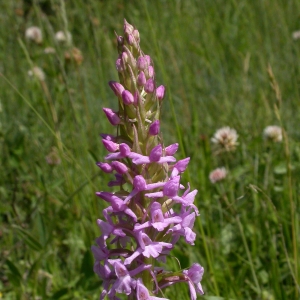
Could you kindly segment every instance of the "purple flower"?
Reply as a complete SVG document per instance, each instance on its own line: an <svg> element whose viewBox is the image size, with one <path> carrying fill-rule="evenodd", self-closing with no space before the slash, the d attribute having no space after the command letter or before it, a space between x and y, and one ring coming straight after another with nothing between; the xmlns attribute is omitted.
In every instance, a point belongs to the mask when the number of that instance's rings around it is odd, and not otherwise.
<svg viewBox="0 0 300 300"><path fill-rule="evenodd" d="M162 231L167 227L174 223L174 224L179 223L183 220L180 216L176 216L172 217L173 216L164 217L161 207L161 204L157 202L153 202L151 206L151 220L148 221L142 224L136 223L134 227L134 231L137 231L151 226L160 232L161 231Z"/></svg>
<svg viewBox="0 0 300 300"><path fill-rule="evenodd" d="M169 146L165 148L165 151L166 155L170 155L171 156L175 154L177 152L179 145L178 143L174 143L176 144L169 145Z"/></svg>
<svg viewBox="0 0 300 300"><path fill-rule="evenodd" d="M155 88L155 84L153 79L151 78L149 78L146 82L144 88L145 92L148 93L153 93Z"/></svg>
<svg viewBox="0 0 300 300"><path fill-rule="evenodd" d="M138 56L137 63L137 68L141 71L142 71L148 66L148 62L146 58L142 56L140 56L139 58Z"/></svg>
<svg viewBox="0 0 300 300"><path fill-rule="evenodd" d="M129 105L134 103L134 98L130 91L126 90L125 90L122 92L122 96L121 94L124 104Z"/></svg>
<svg viewBox="0 0 300 300"><path fill-rule="evenodd" d="M102 171L106 173L111 173L113 170L112 166L110 164L106 163L99 162L98 161L97 166L99 166Z"/></svg>
<svg viewBox="0 0 300 300"><path fill-rule="evenodd" d="M123 163L118 161L113 161L111 164L112 168L118 173L122 175L123 174L124 174L128 171L128 167Z"/></svg>
<svg viewBox="0 0 300 300"><path fill-rule="evenodd" d="M105 157L106 162L98 162L97 166L104 172L115 176L107 183L108 187L114 187L115 192L101 191L95 194L109 205L102 210L103 217L96 221L102 234L96 239L96 243L91 249L95 258L94 271L101 279L103 289L99 299L120 300L119 294L125 294L130 299L146 300L167 299L156 297L164 288L183 281L188 284L190 289L191 299L196 299L196 294L204 293L200 283L203 273L203 269L199 264L195 264L188 270L170 272L166 267L156 267L156 260L161 264L166 262L177 241L182 237L188 244L193 245L197 236L193 230L196 217L200 215L194 201L198 190L190 190L190 184L186 189L181 183L181 175L186 169L190 161L189 157L176 161L174 155L178 149L178 142L165 147L162 143L163 139L160 133L160 119L162 100L165 95L165 87L162 85L156 88L154 65L149 55L145 55L140 48L140 36L138 30L125 20L123 37L117 35L117 47L119 55L116 61L116 67L119 73L119 81L110 81L109 85L118 99L118 112L108 108L102 108L111 125L117 126L116 135L101 134L103 145L109 153Z"/></svg>
<svg viewBox="0 0 300 300"><path fill-rule="evenodd" d="M137 220L137 216L134 213L126 204L123 200L111 193L105 192L97 192L96 195L106 201L110 203L112 205L107 208L103 210L103 215L107 218L105 219L110 220L109 215L109 214L115 212L113 213L123 212L131 217L136 221Z"/></svg>
<svg viewBox="0 0 300 300"><path fill-rule="evenodd" d="M156 95L157 99L161 101L161 99L162 101L165 95L165 87L162 85L156 88Z"/></svg>
<svg viewBox="0 0 300 300"><path fill-rule="evenodd" d="M139 231L137 240L138 240L140 246L134 251L132 255L126 258L124 262L125 265L130 264L137 257L142 254L146 257L149 258L150 256L155 258L159 256L159 255L162 251L163 247L171 248L174 246L170 243L160 242L153 242L145 232Z"/></svg>
<svg viewBox="0 0 300 300"><path fill-rule="evenodd" d="M120 124L121 121L118 115L109 108L103 108L103 110L107 117L110 123L115 126L116 125Z"/></svg>
<svg viewBox="0 0 300 300"><path fill-rule="evenodd" d="M201 285L200 282L202 280L203 272L204 274L204 269L200 264L196 263L194 263L189 270L184 270L183 273L187 276L191 295L191 300L196 300L197 297L196 294L197 293L201 295L205 294L204 293Z"/></svg>
<svg viewBox="0 0 300 300"><path fill-rule="evenodd" d="M132 162L137 165L142 164L146 164L153 163L155 162L160 164L165 163L175 162L177 160L172 156L168 156L162 157L163 152L162 150L162 146L163 145L159 144L152 149L149 156L147 156L137 155L137 156L133 158Z"/></svg>
<svg viewBox="0 0 300 300"><path fill-rule="evenodd" d="M155 120L149 127L149 135L150 135L154 136L159 134L160 127L160 123L159 120Z"/></svg>
<svg viewBox="0 0 300 300"><path fill-rule="evenodd" d="M141 71L138 76L137 79L137 81L138 85L143 86L145 85L146 81L146 77L144 72L142 71Z"/></svg>
<svg viewBox="0 0 300 300"><path fill-rule="evenodd" d="M119 145L110 140L102 139L102 142L105 148L110 152L114 152L118 150L119 149Z"/></svg>
<svg viewBox="0 0 300 300"><path fill-rule="evenodd" d="M122 93L124 90L123 84L122 86L120 83L114 81L110 81L109 84L109 85L117 97L121 97Z"/></svg>
<svg viewBox="0 0 300 300"><path fill-rule="evenodd" d="M137 282L137 300L168 300L167 298L163 298L152 296L150 296L148 289L143 285L141 279L138 279Z"/></svg>

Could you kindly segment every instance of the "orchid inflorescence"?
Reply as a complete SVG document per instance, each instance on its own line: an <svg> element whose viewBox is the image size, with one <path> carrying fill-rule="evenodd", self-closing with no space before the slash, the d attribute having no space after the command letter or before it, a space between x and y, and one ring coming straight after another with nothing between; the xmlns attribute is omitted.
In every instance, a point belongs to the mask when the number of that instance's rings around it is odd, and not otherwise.
<svg viewBox="0 0 300 300"><path fill-rule="evenodd" d="M119 191L111 192L102 191L95 194L110 205L103 210L104 220L98 218L97 222L102 234L96 240L97 246L91 246L95 258L94 271L103 280L103 290L99 299L119 299L116 294L126 294L129 299L165 299L154 296L163 294L162 289L179 282L186 282L189 286L191 299L196 299L196 294L204 294L200 283L204 270L198 263L194 263L189 269L172 272L165 270L163 266L167 257L177 241L182 236L188 244L194 245L196 235L192 230L196 218L199 214L198 210L193 203L198 190L190 191L190 185L186 189L180 182L181 174L186 170L190 157L177 161L174 155L178 149L177 143L164 147L160 133L160 111L165 92L165 86L156 87L154 67L151 58L142 52L139 45L140 39L138 30L124 20L124 36L117 36L117 42L119 55L116 61L116 66L119 76L119 82L113 81L109 82L110 87L118 98L119 110L115 111L109 108L103 108L104 113L111 124L117 128L117 135L101 134L104 147L110 152L105 158L105 162L96 163L104 173L114 173L115 179L108 183L109 187L119 187Z"/></svg>

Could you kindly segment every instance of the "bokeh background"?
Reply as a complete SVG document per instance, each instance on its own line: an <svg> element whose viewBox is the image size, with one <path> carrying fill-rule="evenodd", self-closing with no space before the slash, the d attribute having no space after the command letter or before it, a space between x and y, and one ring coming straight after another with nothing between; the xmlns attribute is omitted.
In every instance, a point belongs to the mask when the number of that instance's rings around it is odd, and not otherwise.
<svg viewBox="0 0 300 300"><path fill-rule="evenodd" d="M121 34L124 17L139 30L143 52L151 56L155 65L157 85L163 84L168 88L162 111L162 131L165 144L179 142L181 146L176 158L191 157L190 165L184 176L184 182L199 190L196 202L201 214L194 226L198 237L194 247L180 242L167 263L170 269L186 268L196 261L205 267L205 273L202 282L206 294L200 298L210 300L233 299L299 299L299 212L300 140L299 119L300 59L300 4L298 0L154 0L150 1L142 0L69 0L1 0L0 5L0 155L1 162L0 183L0 299L98 299L101 291L101 282L93 272L93 259L90 249L99 233L96 223L106 205L94 193L105 189L110 177L101 173L95 163L102 160L105 154L99 133L115 133L102 112L102 107L117 107L117 101L106 82L119 79L114 63L117 57L115 32ZM227 125L237 130L239 144L234 152L224 153L215 152L210 139L217 129ZM283 142L274 143L263 138L263 129L269 125L277 125L283 128ZM190 299L186 285L180 284L166 290L164 295L170 299ZM214 185L209 179L210 172L217 167L225 167L228 172L226 179ZM43 40L38 44L25 37L26 28L37 26L42 30ZM73 39L61 43L54 37L57 31L70 32ZM42 68L45 78L34 76L34 67Z"/></svg>

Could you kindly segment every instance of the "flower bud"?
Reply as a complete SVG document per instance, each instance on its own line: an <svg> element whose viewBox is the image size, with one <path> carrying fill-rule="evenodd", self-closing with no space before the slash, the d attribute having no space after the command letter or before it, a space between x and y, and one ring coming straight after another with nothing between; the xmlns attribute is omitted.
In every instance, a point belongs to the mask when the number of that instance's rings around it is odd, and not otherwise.
<svg viewBox="0 0 300 300"><path fill-rule="evenodd" d="M110 123L114 126L120 124L121 121L117 113L113 112L110 108L103 108L103 110L107 117Z"/></svg>
<svg viewBox="0 0 300 300"><path fill-rule="evenodd" d="M130 148L127 144L123 143L122 142L119 146L119 150L121 154L123 157L127 157L130 153L131 152Z"/></svg>
<svg viewBox="0 0 300 300"><path fill-rule="evenodd" d="M133 33L132 33L137 43L141 42L140 41L140 35L138 30L136 29L134 29Z"/></svg>
<svg viewBox="0 0 300 300"><path fill-rule="evenodd" d="M147 60L142 56L139 56L137 60L137 68L142 71L143 70L148 66Z"/></svg>
<svg viewBox="0 0 300 300"><path fill-rule="evenodd" d="M137 175L137 177L136 175L133 181L133 185L136 190L141 191L145 190L147 184L146 183L145 179L141 175Z"/></svg>
<svg viewBox="0 0 300 300"><path fill-rule="evenodd" d="M139 92L137 91L135 91L134 96L134 103L133 103L136 107L138 105L139 101Z"/></svg>
<svg viewBox="0 0 300 300"><path fill-rule="evenodd" d="M170 197L174 197L177 193L179 188L179 184L180 176L177 176L167 182L164 187L163 190L164 195Z"/></svg>
<svg viewBox="0 0 300 300"><path fill-rule="evenodd" d="M115 142L116 140L116 136L109 134L100 134L101 137L106 140Z"/></svg>
<svg viewBox="0 0 300 300"><path fill-rule="evenodd" d="M151 151L149 157L150 161L153 162L159 161L162 155L162 147L160 143L159 145L155 146Z"/></svg>
<svg viewBox="0 0 300 300"><path fill-rule="evenodd" d="M187 158L177 161L178 162L174 165L174 169L175 167L180 173L181 171L181 173L185 171L190 160L190 157L187 157Z"/></svg>
<svg viewBox="0 0 300 300"><path fill-rule="evenodd" d="M148 93L153 93L155 88L154 81L151 77L150 79L148 79L144 87L145 92Z"/></svg>
<svg viewBox="0 0 300 300"><path fill-rule="evenodd" d="M151 64L151 57L148 55L144 55L144 57L147 62L148 66Z"/></svg>
<svg viewBox="0 0 300 300"><path fill-rule="evenodd" d="M127 40L129 45L133 45L135 42L134 36L131 34L129 34Z"/></svg>
<svg viewBox="0 0 300 300"><path fill-rule="evenodd" d="M117 97L121 97L122 93L125 89L122 84L118 83L120 82L110 81L109 84L110 87L113 91Z"/></svg>
<svg viewBox="0 0 300 300"><path fill-rule="evenodd" d="M118 58L116 61L116 68L119 73L123 72L125 69L124 65L121 58Z"/></svg>
<svg viewBox="0 0 300 300"><path fill-rule="evenodd" d="M122 52L121 56L121 60L122 60L124 67L128 61L128 54L126 52Z"/></svg>
<svg viewBox="0 0 300 300"><path fill-rule="evenodd" d="M146 77L144 72L142 71L141 71L138 76L137 79L137 84L140 86L144 86L146 82Z"/></svg>
<svg viewBox="0 0 300 300"><path fill-rule="evenodd" d="M122 93L122 96L123 102L125 105L129 105L134 103L134 98L130 91L126 90L125 89Z"/></svg>
<svg viewBox="0 0 300 300"><path fill-rule="evenodd" d="M110 140L102 139L102 142L105 148L110 152L114 152L118 150L119 149L119 145L118 144L111 141Z"/></svg>
<svg viewBox="0 0 300 300"><path fill-rule="evenodd" d="M124 44L124 38L122 36L118 36L117 39L117 43L119 48L120 47L121 48Z"/></svg>
<svg viewBox="0 0 300 300"><path fill-rule="evenodd" d="M127 172L128 171L128 167L125 164L118 161L113 161L111 164L112 168L118 173L122 175L123 174Z"/></svg>
<svg viewBox="0 0 300 300"><path fill-rule="evenodd" d="M158 100L162 100L164 98L165 94L165 87L163 85L159 86L156 90L156 96Z"/></svg>
<svg viewBox="0 0 300 300"><path fill-rule="evenodd" d="M153 77L154 75L154 70L153 66L149 66L148 71L148 75L149 77Z"/></svg>
<svg viewBox="0 0 300 300"><path fill-rule="evenodd" d="M149 127L149 135L153 135L152 136L158 135L160 128L160 124L159 120L155 120Z"/></svg>
<svg viewBox="0 0 300 300"><path fill-rule="evenodd" d="M134 28L134 27L125 20L124 22L124 26L123 30L124 28L124 33L129 35L130 34L133 32Z"/></svg>
<svg viewBox="0 0 300 300"><path fill-rule="evenodd" d="M175 154L177 152L179 145L178 143L173 143L175 144L172 144L165 148L165 153L167 156L171 156Z"/></svg>
<svg viewBox="0 0 300 300"><path fill-rule="evenodd" d="M106 173L111 173L113 170L112 166L108 163L106 163L98 162L97 164L98 168L99 166L101 170Z"/></svg>

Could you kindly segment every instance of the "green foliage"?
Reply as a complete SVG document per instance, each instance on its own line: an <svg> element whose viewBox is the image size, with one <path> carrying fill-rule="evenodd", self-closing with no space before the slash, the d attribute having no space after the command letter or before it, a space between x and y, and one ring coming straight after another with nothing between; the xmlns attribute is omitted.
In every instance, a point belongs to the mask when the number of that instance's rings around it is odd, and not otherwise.
<svg viewBox="0 0 300 300"><path fill-rule="evenodd" d="M299 183L296 179L300 177L299 112L300 40L292 39L292 33L300 28L299 16L300 2L295 0L235 1L206 0L138 1L61 0L23 1L0 2L0 32L0 166L0 218L1 223L0 290L3 299L98 299L101 289L101 282L93 272L93 258L89 249L99 233L96 223L105 205L95 197L95 191L105 190L109 177L100 173L95 164L96 160L102 160L105 153L99 137L99 133L113 133L102 111L102 107L115 107L116 101L106 82L118 79L114 64L117 55L114 31L120 32L124 17L139 29L143 51L151 56L155 64L157 83L167 85L167 93L162 112L162 130L165 144L181 141L178 157L191 156L191 163L183 178L198 190L197 205L201 214L195 225L198 238L194 247L181 243L175 250L167 263L174 269L184 268L197 261L205 267L203 282L206 300L233 299L297 299L299 295L300 268L299 259ZM239 145L234 153L216 154L211 147L210 139L216 130L223 126L229 126L236 129L239 135ZM266 143L261 136L265 126L277 124L285 129L287 136L281 144ZM25 39L25 29L33 25L41 27L44 38L42 44L38 45ZM187 286L181 284L165 290L165 296L171 299L189 299ZM230 173L223 182L213 185L208 178L210 171L224 165ZM53 37L58 30L70 31L73 37L72 44L58 44ZM42 67L46 75L45 81L30 78L27 73L34 66ZM84 60L72 58L72 47L80 49ZM45 47L54 47L56 54L44 54ZM66 52L71 53L71 59L65 58Z"/></svg>

